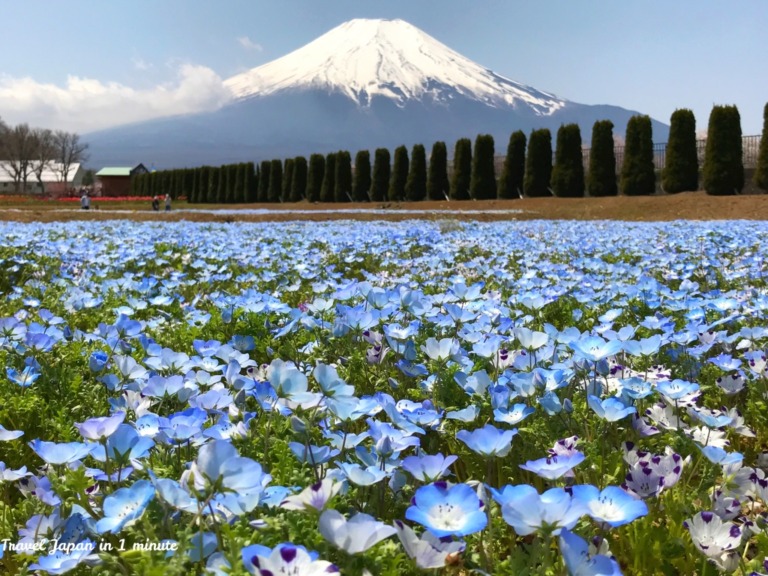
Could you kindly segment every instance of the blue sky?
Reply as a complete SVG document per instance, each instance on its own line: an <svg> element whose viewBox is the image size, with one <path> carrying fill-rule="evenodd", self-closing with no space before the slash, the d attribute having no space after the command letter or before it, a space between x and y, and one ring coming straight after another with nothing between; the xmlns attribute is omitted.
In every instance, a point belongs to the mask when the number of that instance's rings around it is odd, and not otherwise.
<svg viewBox="0 0 768 576"><path fill-rule="evenodd" d="M768 99L768 3L764 0L580 0L69 0L0 0L0 14L4 23L0 53L0 117L7 122L74 130L81 133L116 124L174 113L209 109L222 103L221 80L284 55L351 18L403 18L455 50L509 78L584 104L612 104L641 111L667 123L675 108L691 108L697 117L697 129L704 132L712 104L738 104L745 134L761 133L763 108Z"/></svg>

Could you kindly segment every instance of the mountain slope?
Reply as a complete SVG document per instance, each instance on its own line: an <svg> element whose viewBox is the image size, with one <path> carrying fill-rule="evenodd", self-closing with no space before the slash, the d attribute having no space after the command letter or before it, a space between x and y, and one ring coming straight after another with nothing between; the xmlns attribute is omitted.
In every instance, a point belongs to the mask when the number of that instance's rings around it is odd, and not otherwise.
<svg viewBox="0 0 768 576"><path fill-rule="evenodd" d="M188 166L274 158L336 150L399 146L445 140L449 146L457 139L490 132L496 139L497 153L502 153L511 132L545 127L555 130L563 123L576 122L581 125L583 141L588 142L594 120L612 119L617 134L622 134L632 111L612 106L590 106L571 102L502 77L464 57L403 20L352 20L335 28L301 48L281 58L228 79L224 84L232 94L232 101L217 111L157 120L106 130L88 136L95 165L146 163L159 167ZM654 121L654 136L657 141L666 139L669 127Z"/></svg>

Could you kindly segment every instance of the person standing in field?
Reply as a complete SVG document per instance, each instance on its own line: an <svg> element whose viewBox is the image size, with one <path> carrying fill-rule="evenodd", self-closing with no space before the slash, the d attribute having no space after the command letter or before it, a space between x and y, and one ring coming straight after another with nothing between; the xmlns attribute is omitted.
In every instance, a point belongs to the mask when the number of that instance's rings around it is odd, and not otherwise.
<svg viewBox="0 0 768 576"><path fill-rule="evenodd" d="M81 209L85 210L89 210L90 208L90 199L87 191L86 191L82 194L81 199Z"/></svg>
<svg viewBox="0 0 768 576"><path fill-rule="evenodd" d="M170 194L166 193L164 200L165 204L165 211L167 212L171 211L171 198Z"/></svg>
<svg viewBox="0 0 768 576"><path fill-rule="evenodd" d="M153 211L159 211L159 203L160 205L159 199L157 195L154 195L153 199L152 200L152 207Z"/></svg>

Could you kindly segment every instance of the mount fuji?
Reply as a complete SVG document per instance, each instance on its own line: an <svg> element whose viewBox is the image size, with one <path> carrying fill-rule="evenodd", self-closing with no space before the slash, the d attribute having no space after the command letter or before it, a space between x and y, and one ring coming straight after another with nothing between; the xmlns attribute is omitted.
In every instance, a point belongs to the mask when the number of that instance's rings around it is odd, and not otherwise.
<svg viewBox="0 0 768 576"><path fill-rule="evenodd" d="M486 133L494 135L498 155L504 152L511 131L550 128L554 133L561 124L575 122L581 126L583 142L588 143L595 120L613 120L615 134L622 135L629 118L637 112L615 106L578 104L503 77L465 57L403 20L356 19L342 24L292 53L223 81L231 99L216 111L161 118L87 134L93 165L125 165L141 162L163 168L262 160L346 149L352 151L421 143L429 149L435 140L445 140L450 150L456 139ZM661 142L668 136L668 126L653 120L654 139Z"/></svg>

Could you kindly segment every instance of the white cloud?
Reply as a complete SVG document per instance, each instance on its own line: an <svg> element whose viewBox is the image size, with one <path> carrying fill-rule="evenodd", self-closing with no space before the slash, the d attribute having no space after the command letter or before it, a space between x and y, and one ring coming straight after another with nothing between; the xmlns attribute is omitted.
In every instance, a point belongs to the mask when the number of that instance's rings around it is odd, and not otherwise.
<svg viewBox="0 0 768 576"><path fill-rule="evenodd" d="M259 52L263 52L263 46L258 43L253 41L247 36L237 37L237 41L243 49Z"/></svg>
<svg viewBox="0 0 768 576"><path fill-rule="evenodd" d="M135 57L131 60L135 69L141 71L145 71L150 70L153 66L152 64L139 57Z"/></svg>
<svg viewBox="0 0 768 576"><path fill-rule="evenodd" d="M27 123L32 126L68 130L83 133L103 128L166 116L214 110L225 104L232 97L219 76L211 68L190 64L179 64L173 81L145 89L137 89L115 82L104 82L95 79L69 76L65 86L41 83L29 77L18 78L0 74L0 108L3 120L8 124Z"/></svg>

